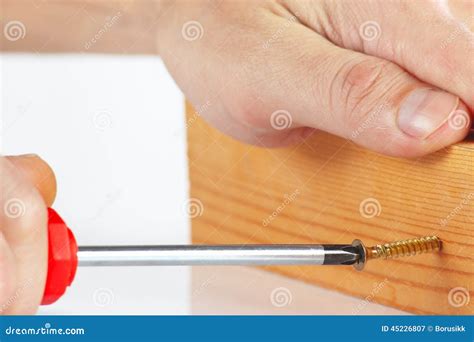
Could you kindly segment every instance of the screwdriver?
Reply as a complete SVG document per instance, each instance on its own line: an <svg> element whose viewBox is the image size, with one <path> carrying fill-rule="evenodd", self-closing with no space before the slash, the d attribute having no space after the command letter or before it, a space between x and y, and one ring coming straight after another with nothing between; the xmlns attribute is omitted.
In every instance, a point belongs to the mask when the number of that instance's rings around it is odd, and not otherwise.
<svg viewBox="0 0 474 342"><path fill-rule="evenodd" d="M350 244L281 244L259 245L180 245L128 246L78 246L72 232L55 210L48 208L48 271L42 305L53 303L61 297L72 283L78 266L164 266L207 265L352 265L358 270L362 270L367 260L378 258L386 258L410 255L441 250L441 241L435 236L412 239L366 248L360 240L355 240Z"/></svg>

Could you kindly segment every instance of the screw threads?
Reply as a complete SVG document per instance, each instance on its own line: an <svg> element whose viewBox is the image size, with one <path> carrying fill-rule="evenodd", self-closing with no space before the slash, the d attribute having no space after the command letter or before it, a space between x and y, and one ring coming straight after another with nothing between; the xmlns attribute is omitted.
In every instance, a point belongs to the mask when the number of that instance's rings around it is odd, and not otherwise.
<svg viewBox="0 0 474 342"><path fill-rule="evenodd" d="M423 237L398 241L390 243L376 245L367 249L367 259L373 259L382 258L386 259L391 258L409 256L441 250L441 240L435 236L426 236L428 237Z"/></svg>

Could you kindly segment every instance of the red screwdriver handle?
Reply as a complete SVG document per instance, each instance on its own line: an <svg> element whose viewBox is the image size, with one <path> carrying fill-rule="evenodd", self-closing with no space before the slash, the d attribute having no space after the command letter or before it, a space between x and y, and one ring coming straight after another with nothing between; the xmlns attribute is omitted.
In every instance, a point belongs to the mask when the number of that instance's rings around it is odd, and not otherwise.
<svg viewBox="0 0 474 342"><path fill-rule="evenodd" d="M65 292L68 286L70 286L74 278L76 271L78 262L77 257L77 244L73 234L61 217L57 213L54 209L48 208L48 270L45 288L41 304L44 305L53 303L61 297Z"/></svg>

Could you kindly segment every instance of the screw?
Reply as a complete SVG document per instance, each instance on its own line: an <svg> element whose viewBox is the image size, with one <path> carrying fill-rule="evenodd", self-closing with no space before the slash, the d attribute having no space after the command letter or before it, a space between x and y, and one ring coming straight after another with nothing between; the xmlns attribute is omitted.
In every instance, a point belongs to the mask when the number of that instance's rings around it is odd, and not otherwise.
<svg viewBox="0 0 474 342"><path fill-rule="evenodd" d="M397 241L389 243L381 244L366 248L360 240L354 240L352 245L359 248L360 258L358 263L354 264L354 267L358 270L362 270L369 259L376 259L380 258L387 259L391 258L402 257L431 252L435 252L441 250L442 244L440 239L436 236L426 236L428 237L423 237Z"/></svg>

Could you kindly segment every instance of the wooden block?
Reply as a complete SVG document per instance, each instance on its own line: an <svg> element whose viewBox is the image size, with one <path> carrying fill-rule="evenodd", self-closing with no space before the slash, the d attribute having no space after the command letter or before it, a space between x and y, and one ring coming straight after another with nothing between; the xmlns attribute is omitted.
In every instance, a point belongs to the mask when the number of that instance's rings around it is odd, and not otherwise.
<svg viewBox="0 0 474 342"><path fill-rule="evenodd" d="M364 271L358 272L349 267L327 266L300 266L268 267L269 270L321 286L415 313L428 314L473 314L474 300L470 300L474 287L474 142L467 141L422 158L410 160L387 157L368 151L348 141L319 132L300 145L282 149L265 149L243 144L225 136L206 124L188 104L187 113L189 168L191 183L191 197L202 204L202 212L191 220L193 243L349 243L357 237L367 245L427 235L437 235L443 240L443 251L438 254L427 254L395 260L376 260L369 262ZM354 313L364 314L363 308L354 308Z"/></svg>

